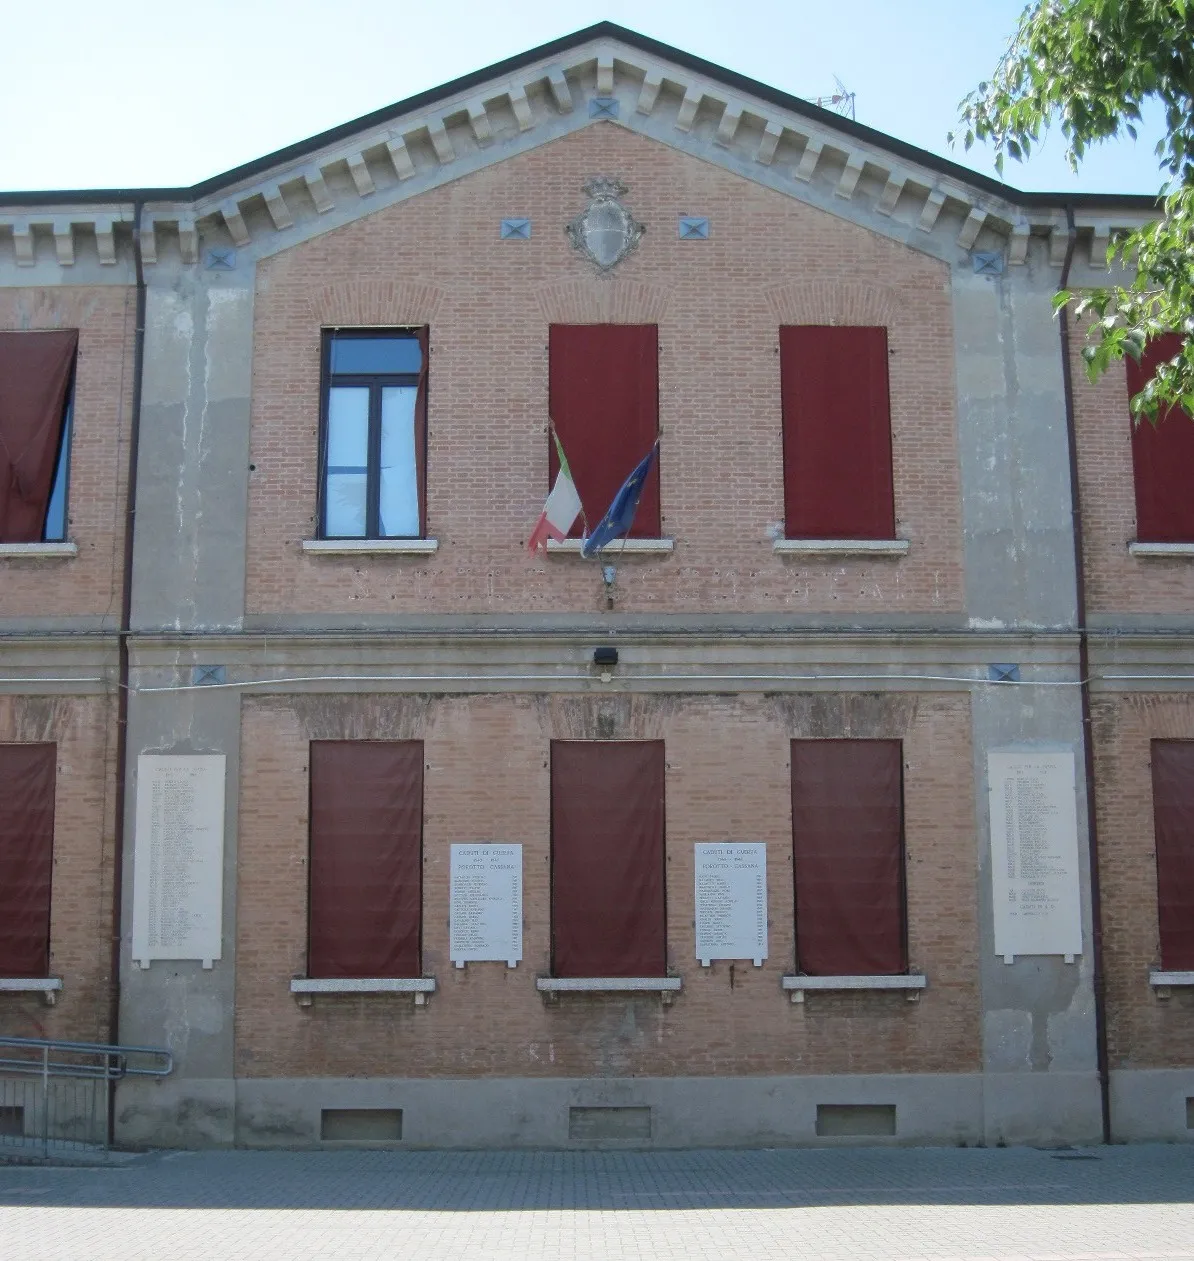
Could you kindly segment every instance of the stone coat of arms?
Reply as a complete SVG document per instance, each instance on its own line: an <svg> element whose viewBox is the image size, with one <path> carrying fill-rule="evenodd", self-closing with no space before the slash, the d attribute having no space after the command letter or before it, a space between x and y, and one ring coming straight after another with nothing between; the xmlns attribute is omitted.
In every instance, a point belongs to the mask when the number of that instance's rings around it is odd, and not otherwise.
<svg viewBox="0 0 1194 1261"><path fill-rule="evenodd" d="M576 250L585 255L602 271L609 271L636 247L645 230L645 225L636 221L620 200L628 190L619 179L601 176L588 180L583 187L591 199L588 207L564 229Z"/></svg>

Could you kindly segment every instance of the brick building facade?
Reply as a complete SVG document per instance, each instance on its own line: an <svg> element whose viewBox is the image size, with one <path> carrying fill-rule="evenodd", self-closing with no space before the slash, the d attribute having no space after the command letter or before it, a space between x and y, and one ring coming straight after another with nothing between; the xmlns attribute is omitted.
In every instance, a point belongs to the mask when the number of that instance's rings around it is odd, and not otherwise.
<svg viewBox="0 0 1194 1261"><path fill-rule="evenodd" d="M1194 837L1180 822L1194 733L1188 653L1194 627L1193 536L1146 540L1137 529L1145 456L1133 451L1124 372L1086 383L1072 328L1069 372L1050 300L1060 283L1094 283L1107 233L1147 219L1149 198L1026 195L606 23L185 191L0 195L0 368L19 377L30 334L75 329L62 538L0 537L0 751L52 745L52 868L31 852L30 809L0 833L17 886L48 908L44 976L0 976L0 1030L171 1047L174 1075L120 1086L115 1132L126 1143L267 1145L385 1139L416 1145L753 1144L855 1140L1049 1143L1192 1134L1194 964L1184 959ZM1080 935L1076 949L997 951L991 754L1072 764L1073 858L1059 875ZM197 910L216 946L180 959L137 945L151 850L138 821L149 757L224 759L217 893ZM611 399L634 377L636 414L659 449L633 537L588 560L571 539L529 556L526 543L551 483L551 411L595 525L597 463L616 486L646 452ZM521 957L454 964L452 845L521 845ZM727 842L765 846L765 947L758 958L699 957L696 846ZM642 355L577 381L563 343L582 349L634 343ZM587 206L620 214L622 257L586 257ZM1173 775L1150 772L1154 740Z"/></svg>

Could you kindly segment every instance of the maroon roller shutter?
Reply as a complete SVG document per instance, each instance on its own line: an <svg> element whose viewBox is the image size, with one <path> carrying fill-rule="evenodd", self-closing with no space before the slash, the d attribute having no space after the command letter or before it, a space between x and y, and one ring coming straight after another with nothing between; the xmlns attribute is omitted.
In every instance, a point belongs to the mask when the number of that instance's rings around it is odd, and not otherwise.
<svg viewBox="0 0 1194 1261"><path fill-rule="evenodd" d="M56 758L55 744L0 744L0 976L36 978L48 976Z"/></svg>
<svg viewBox="0 0 1194 1261"><path fill-rule="evenodd" d="M551 325L549 344L549 411L559 434L590 528L604 515L618 489L655 443L658 432L658 339L655 325ZM657 457L646 480L629 537L658 537L660 533L659 461ZM549 487L559 467L554 444L549 438ZM579 538L583 524L578 520L571 534Z"/></svg>
<svg viewBox="0 0 1194 1261"><path fill-rule="evenodd" d="M1160 411L1155 427L1146 417L1133 424L1132 445L1138 540L1156 542L1194 542L1194 493L1190 490L1194 473L1194 421L1177 407ZM1179 334L1169 334L1150 342L1138 363L1128 357L1125 361L1129 399L1138 393L1154 375L1159 364L1174 357L1182 347Z"/></svg>
<svg viewBox="0 0 1194 1261"><path fill-rule="evenodd" d="M308 974L313 977L412 977L420 975L423 750L421 742L319 741L310 744L310 873Z"/></svg>
<svg viewBox="0 0 1194 1261"><path fill-rule="evenodd" d="M552 742L551 753L553 974L564 977L662 976L666 974L666 924L664 854L664 746L661 742Z"/></svg>
<svg viewBox="0 0 1194 1261"><path fill-rule="evenodd" d="M1151 748L1161 967L1166 970L1181 971L1194 970L1194 741L1154 740Z"/></svg>
<svg viewBox="0 0 1194 1261"><path fill-rule="evenodd" d="M889 539L894 537L894 509L886 328L877 327L781 326L780 351L786 533L789 538L832 539Z"/></svg>
<svg viewBox="0 0 1194 1261"><path fill-rule="evenodd" d="M904 922L901 743L887 740L792 740L791 748L794 871L798 968L809 975L869 975L902 973L907 969Z"/></svg>
<svg viewBox="0 0 1194 1261"><path fill-rule="evenodd" d="M0 542L39 542L42 538L62 432L63 421L77 345L77 330L36 332L0 332Z"/></svg>

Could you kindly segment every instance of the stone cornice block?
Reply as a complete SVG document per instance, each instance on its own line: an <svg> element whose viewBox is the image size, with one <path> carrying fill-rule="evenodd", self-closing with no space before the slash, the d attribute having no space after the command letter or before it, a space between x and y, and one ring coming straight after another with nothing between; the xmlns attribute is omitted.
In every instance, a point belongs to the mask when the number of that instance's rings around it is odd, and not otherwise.
<svg viewBox="0 0 1194 1261"><path fill-rule="evenodd" d="M835 189L835 195L844 199L852 199L866 162L865 155L857 151L850 154Z"/></svg>
<svg viewBox="0 0 1194 1261"><path fill-rule="evenodd" d="M250 243L251 237L238 203L230 199L220 204L219 212L234 243L238 246L244 246Z"/></svg>
<svg viewBox="0 0 1194 1261"><path fill-rule="evenodd" d="M764 130L755 154L755 161L764 165L769 165L773 162L778 145L782 137L784 129L782 125L772 120L768 120L765 125Z"/></svg>
<svg viewBox="0 0 1194 1261"><path fill-rule="evenodd" d="M68 220L54 219L52 226L56 256L58 263L65 266L74 264L75 258L72 223Z"/></svg>
<svg viewBox="0 0 1194 1261"><path fill-rule="evenodd" d="M960 249L969 251L973 246L988 217L988 211L975 205L970 211L958 235L957 242Z"/></svg>
<svg viewBox="0 0 1194 1261"><path fill-rule="evenodd" d="M362 153L356 153L349 156L347 160L348 169L358 196L365 197L375 192L375 185L364 157Z"/></svg>
<svg viewBox="0 0 1194 1261"><path fill-rule="evenodd" d="M276 230L280 231L293 226L294 220L278 183L265 186L263 190L263 196L272 221Z"/></svg>
<svg viewBox="0 0 1194 1261"><path fill-rule="evenodd" d="M548 71L547 80L554 102L559 113L569 113L573 111L574 104L570 86L562 70L558 68L554 68Z"/></svg>
<svg viewBox="0 0 1194 1261"><path fill-rule="evenodd" d="M693 85L688 85L685 90L675 122L677 129L686 132L690 130L705 93L702 89Z"/></svg>
<svg viewBox="0 0 1194 1261"><path fill-rule="evenodd" d="M802 156L793 174L795 178L805 182L811 182L825 143L821 137L809 136Z"/></svg>
<svg viewBox="0 0 1194 1261"><path fill-rule="evenodd" d="M597 57L597 94L601 96L608 96L613 94L614 84L614 55L612 51L600 51Z"/></svg>
<svg viewBox="0 0 1194 1261"><path fill-rule="evenodd" d="M642 82L638 99L636 105L636 112L645 115L649 115L654 111L663 82L663 76L661 72L654 70L648 70Z"/></svg>
<svg viewBox="0 0 1194 1261"><path fill-rule="evenodd" d="M416 175L416 169L404 139L401 136L387 140L386 146L397 177L401 181Z"/></svg>
<svg viewBox="0 0 1194 1261"><path fill-rule="evenodd" d="M320 168L315 166L304 171L302 177L319 214L326 214L335 208L335 201Z"/></svg>
<svg viewBox="0 0 1194 1261"><path fill-rule="evenodd" d="M534 117L526 89L523 84L511 89L508 95L511 108L515 116L520 132L529 131L534 125Z"/></svg>
<svg viewBox="0 0 1194 1261"><path fill-rule="evenodd" d="M933 189L927 197L917 224L918 229L927 233L932 232L946 199L946 193L939 189Z"/></svg>

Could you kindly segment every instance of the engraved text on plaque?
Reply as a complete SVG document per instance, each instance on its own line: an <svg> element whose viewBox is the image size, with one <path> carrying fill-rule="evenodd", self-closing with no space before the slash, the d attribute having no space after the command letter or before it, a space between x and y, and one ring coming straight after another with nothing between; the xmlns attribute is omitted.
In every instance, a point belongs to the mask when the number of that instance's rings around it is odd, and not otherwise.
<svg viewBox="0 0 1194 1261"><path fill-rule="evenodd" d="M760 967L768 952L766 868L766 846L761 843L727 843L695 843L696 956L703 967L715 959L750 959Z"/></svg>
<svg viewBox="0 0 1194 1261"><path fill-rule="evenodd" d="M504 960L512 968L522 957L522 844L452 844L451 849L450 958L459 968L467 961Z"/></svg>
<svg viewBox="0 0 1194 1261"><path fill-rule="evenodd" d="M221 956L225 767L225 755L180 756L143 754L138 758L134 863L132 958L146 968L152 959L201 960L206 967Z"/></svg>
<svg viewBox="0 0 1194 1261"><path fill-rule="evenodd" d="M1017 955L1063 954L1069 962L1082 951L1074 754L1070 752L1035 752L1018 750L993 750L988 753L988 766L995 949L1008 963Z"/></svg>

